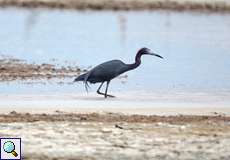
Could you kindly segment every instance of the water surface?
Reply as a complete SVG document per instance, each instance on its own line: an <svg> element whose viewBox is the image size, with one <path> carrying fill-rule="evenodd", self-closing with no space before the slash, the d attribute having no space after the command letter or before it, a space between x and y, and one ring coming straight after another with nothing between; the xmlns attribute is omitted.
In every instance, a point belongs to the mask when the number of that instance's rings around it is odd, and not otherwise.
<svg viewBox="0 0 230 160"><path fill-rule="evenodd" d="M115 92L120 94L130 92L137 93L158 93L164 95L164 93L194 93L206 93L229 99L230 83L230 14L225 14L177 13L157 11L158 12L142 11L121 11L117 12L109 11L83 11L35 10L7 9L0 9L0 21L1 25L0 36L0 53L33 62L40 63L49 62L55 59L55 63L63 64L74 63L84 68L91 67L108 60L115 59L120 59L127 63L133 63L135 55L138 49L142 47L146 47L150 48L155 52L163 56L164 60L155 57L147 56L142 56L142 65L137 69L127 73L128 79L118 79L111 82L110 91ZM21 82L13 82L11 83L0 83L0 90L2 94L18 93L22 94L27 93L79 93L84 92L84 86L80 83L75 85L71 84L58 85L52 81L45 85L41 84L28 85ZM92 86L92 93L98 86ZM68 78L67 83L73 80Z"/></svg>

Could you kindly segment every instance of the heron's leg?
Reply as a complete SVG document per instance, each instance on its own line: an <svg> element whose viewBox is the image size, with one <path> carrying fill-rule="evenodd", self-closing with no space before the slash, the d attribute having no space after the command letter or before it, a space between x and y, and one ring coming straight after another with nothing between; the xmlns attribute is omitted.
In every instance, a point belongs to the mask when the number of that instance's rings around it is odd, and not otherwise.
<svg viewBox="0 0 230 160"><path fill-rule="evenodd" d="M106 96L111 97L115 97L115 96L107 94L108 88L110 81L107 81L106 90L104 95L106 99L108 97Z"/></svg>
<svg viewBox="0 0 230 160"><path fill-rule="evenodd" d="M102 82L99 87L97 91L98 94L105 95L104 93L100 92L100 90L104 82Z"/></svg>
<svg viewBox="0 0 230 160"><path fill-rule="evenodd" d="M85 88L88 94L88 88L90 88L90 87L87 82L88 81L82 82L85 83Z"/></svg>

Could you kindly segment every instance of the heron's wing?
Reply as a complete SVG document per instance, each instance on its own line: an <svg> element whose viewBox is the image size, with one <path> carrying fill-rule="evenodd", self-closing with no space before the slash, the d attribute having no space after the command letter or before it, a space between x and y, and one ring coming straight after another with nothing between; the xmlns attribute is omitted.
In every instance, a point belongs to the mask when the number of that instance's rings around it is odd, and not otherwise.
<svg viewBox="0 0 230 160"><path fill-rule="evenodd" d="M93 82L97 82L106 81L111 79L119 75L124 72L127 66L127 65L122 62L123 61L117 60L113 60L101 64L92 69L90 74L89 75L88 80Z"/></svg>

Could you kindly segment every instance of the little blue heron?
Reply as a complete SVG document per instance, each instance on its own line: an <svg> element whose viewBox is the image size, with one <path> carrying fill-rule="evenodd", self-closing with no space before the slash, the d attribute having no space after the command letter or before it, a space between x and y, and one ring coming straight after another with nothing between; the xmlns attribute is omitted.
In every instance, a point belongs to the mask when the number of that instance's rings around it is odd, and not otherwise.
<svg viewBox="0 0 230 160"><path fill-rule="evenodd" d="M150 49L146 48L141 48L137 53L135 59L135 63L131 64L126 64L120 60L114 60L108 61L98 65L92 69L85 73L77 77L74 81L75 82L79 81L83 81L85 84L86 91L88 91L87 86L88 88L88 83L86 82L95 83L101 83L97 91L98 94L104 95L105 98L110 97L115 97L112 95L107 94L109 84L112 79L127 71L132 70L138 67L141 63L141 56L144 55L151 55L156 56L160 58L164 58L163 57L157 54L153 53ZM105 93L100 92L100 90L105 81L106 83L106 88Z"/></svg>

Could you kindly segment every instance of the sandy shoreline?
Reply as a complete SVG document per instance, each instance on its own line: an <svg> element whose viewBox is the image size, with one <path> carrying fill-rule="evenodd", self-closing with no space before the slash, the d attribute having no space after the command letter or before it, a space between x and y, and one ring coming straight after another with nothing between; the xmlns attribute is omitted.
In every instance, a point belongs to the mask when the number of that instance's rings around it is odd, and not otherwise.
<svg viewBox="0 0 230 160"><path fill-rule="evenodd" d="M84 95L79 94L55 95L32 95L2 94L0 97L0 137L22 137L23 159L30 160L53 160L58 159L71 160L75 159L80 160L110 159L115 160L119 159L124 160L132 159L137 160L141 159L146 160L150 159L163 160L188 160L219 159L228 160L230 156L230 108L227 100L224 104L211 102L207 103L180 103L164 102L164 97L158 98L153 95L145 98L121 95L121 97L113 99L105 99L94 94ZM198 95L201 99L205 98ZM189 97L190 101L194 98ZM185 98L178 96L177 98ZM154 101L162 101L162 103ZM197 100L196 95L194 100Z"/></svg>
<svg viewBox="0 0 230 160"><path fill-rule="evenodd" d="M171 160L175 159L182 160L189 159L193 160L214 159L221 159L226 160L230 158L230 117L220 115L212 116L154 116L128 115L113 113L70 114L60 113L52 114L36 114L11 112L10 114L0 114L0 137L22 137L23 159L47 160L62 159L68 160L75 159L81 160L108 159L119 159L123 160L134 159L144 159Z"/></svg>
<svg viewBox="0 0 230 160"><path fill-rule="evenodd" d="M186 103L182 104L176 103L155 103L151 99L148 103L141 101L135 101L124 98L110 99L105 100L103 97L90 96L54 96L8 95L1 96L0 104L0 137L22 137L23 159L32 160L53 160L58 159L71 160L75 159L80 160L110 159L115 160L119 159L124 160L132 159L137 160L141 159L146 160L150 159L163 160L188 160L219 159L228 160L230 156L230 109L226 103L225 108L219 104L214 107L211 103L197 105Z"/></svg>
<svg viewBox="0 0 230 160"><path fill-rule="evenodd" d="M119 159L124 160L132 159L137 160L141 159L146 160L150 159L161 160L188 160L219 159L228 160L230 156L230 109L227 102L222 107L220 102L215 104L209 103L201 103L195 104L187 102L183 104L177 103L154 103L155 98L143 101L141 99L134 101L125 96L119 98L106 100L102 97L98 97L91 94L87 96L73 95L57 95L53 96L41 95L0 95L0 137L22 137L23 159L30 160L53 160L58 159L71 160L75 159L82 160L110 159L115 160Z"/></svg>
<svg viewBox="0 0 230 160"><path fill-rule="evenodd" d="M187 11L201 11L222 12L230 12L230 4L228 1L218 0L199 0L201 1L195 0L158 0L150 0L146 1L138 0L95 0L91 1L87 0L50 0L0 0L0 7L12 7L39 8L47 8L51 9L55 8L60 9L73 9L84 10L88 9L95 10L160 10Z"/></svg>

